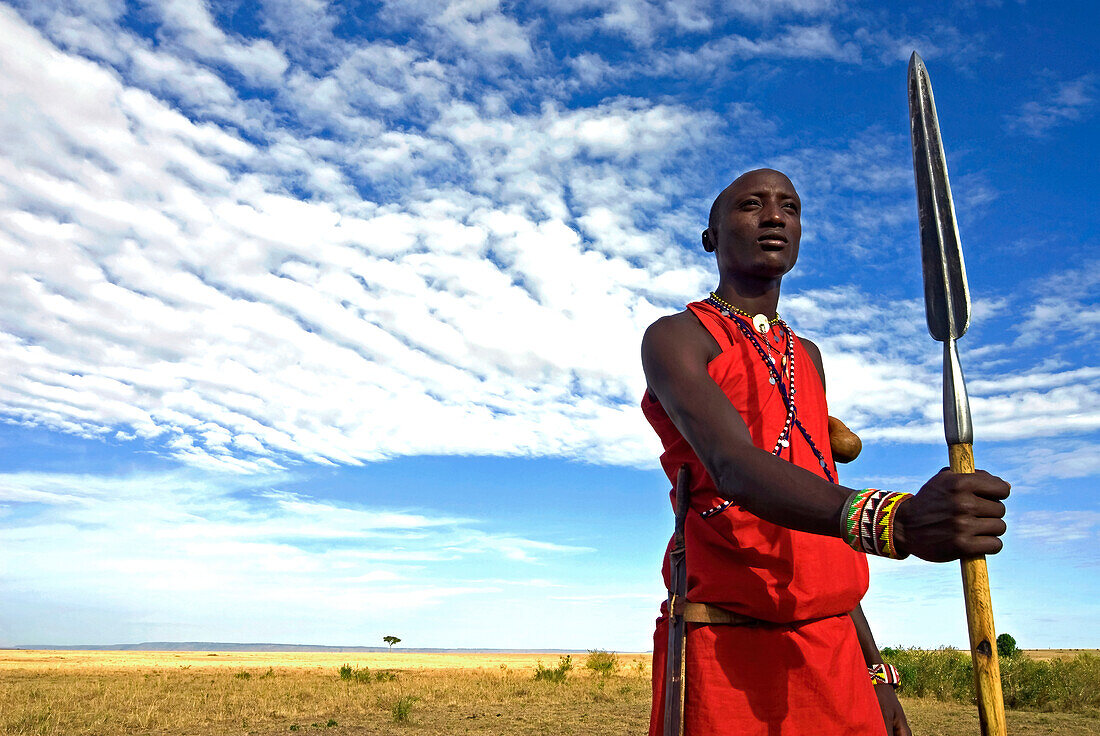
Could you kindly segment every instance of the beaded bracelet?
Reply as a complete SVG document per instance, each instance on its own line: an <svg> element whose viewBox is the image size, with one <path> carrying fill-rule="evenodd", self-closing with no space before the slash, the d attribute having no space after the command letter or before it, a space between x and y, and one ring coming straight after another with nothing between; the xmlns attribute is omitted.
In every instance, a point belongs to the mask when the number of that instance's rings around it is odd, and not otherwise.
<svg viewBox="0 0 1100 736"><path fill-rule="evenodd" d="M912 494L868 488L851 493L845 504L842 519L842 538L854 549L865 553L897 559L901 559L909 555L899 555L894 538L895 517L902 502L912 497Z"/></svg>
<svg viewBox="0 0 1100 736"><path fill-rule="evenodd" d="M878 664L868 666L868 672L874 684L888 684L897 689L901 685L899 672L893 665L887 664Z"/></svg>

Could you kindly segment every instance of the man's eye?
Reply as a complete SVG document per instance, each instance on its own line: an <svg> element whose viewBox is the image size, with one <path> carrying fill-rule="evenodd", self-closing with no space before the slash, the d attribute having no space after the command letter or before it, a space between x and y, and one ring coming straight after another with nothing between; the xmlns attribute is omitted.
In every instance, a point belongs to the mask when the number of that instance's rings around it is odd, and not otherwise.
<svg viewBox="0 0 1100 736"><path fill-rule="evenodd" d="M794 211L797 211L797 207L798 206L793 203L787 203L783 206Z"/></svg>
<svg viewBox="0 0 1100 736"><path fill-rule="evenodd" d="M760 206L758 200L747 200L742 203L742 207Z"/></svg>

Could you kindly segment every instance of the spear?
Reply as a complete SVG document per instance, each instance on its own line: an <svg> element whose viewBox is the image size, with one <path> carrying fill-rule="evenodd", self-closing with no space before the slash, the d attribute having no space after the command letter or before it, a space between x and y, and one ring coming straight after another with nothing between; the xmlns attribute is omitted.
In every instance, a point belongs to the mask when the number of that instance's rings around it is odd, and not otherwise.
<svg viewBox="0 0 1100 736"><path fill-rule="evenodd" d="M919 213L923 274L927 322L932 338L943 343L943 391L944 425L952 472L974 473L973 433L967 393L955 341L966 333L970 317L970 300L945 158L930 81L922 58L914 50L908 68L908 91L913 157ZM965 604L982 736L1006 736L1006 727L986 561L984 555L961 560Z"/></svg>

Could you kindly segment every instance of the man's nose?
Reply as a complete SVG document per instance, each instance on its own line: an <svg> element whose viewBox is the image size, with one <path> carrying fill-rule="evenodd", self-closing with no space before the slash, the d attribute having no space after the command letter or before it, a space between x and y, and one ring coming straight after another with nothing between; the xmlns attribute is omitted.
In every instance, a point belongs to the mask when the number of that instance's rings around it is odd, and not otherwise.
<svg viewBox="0 0 1100 736"><path fill-rule="evenodd" d="M785 221L782 215L781 209L778 203L772 203L763 205L761 216L761 222L765 224L781 226L785 226Z"/></svg>

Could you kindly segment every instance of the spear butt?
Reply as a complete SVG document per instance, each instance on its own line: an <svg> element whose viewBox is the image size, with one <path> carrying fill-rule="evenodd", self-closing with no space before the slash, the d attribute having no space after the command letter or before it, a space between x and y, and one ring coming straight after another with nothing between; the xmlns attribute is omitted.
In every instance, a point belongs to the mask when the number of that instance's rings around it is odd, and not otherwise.
<svg viewBox="0 0 1100 736"><path fill-rule="evenodd" d="M974 671L974 679L982 736L1007 736L1005 716L987 565L985 555L962 559L961 563L967 623ZM963 474L973 473L975 468L972 443L957 443L949 445L950 468L953 472Z"/></svg>

